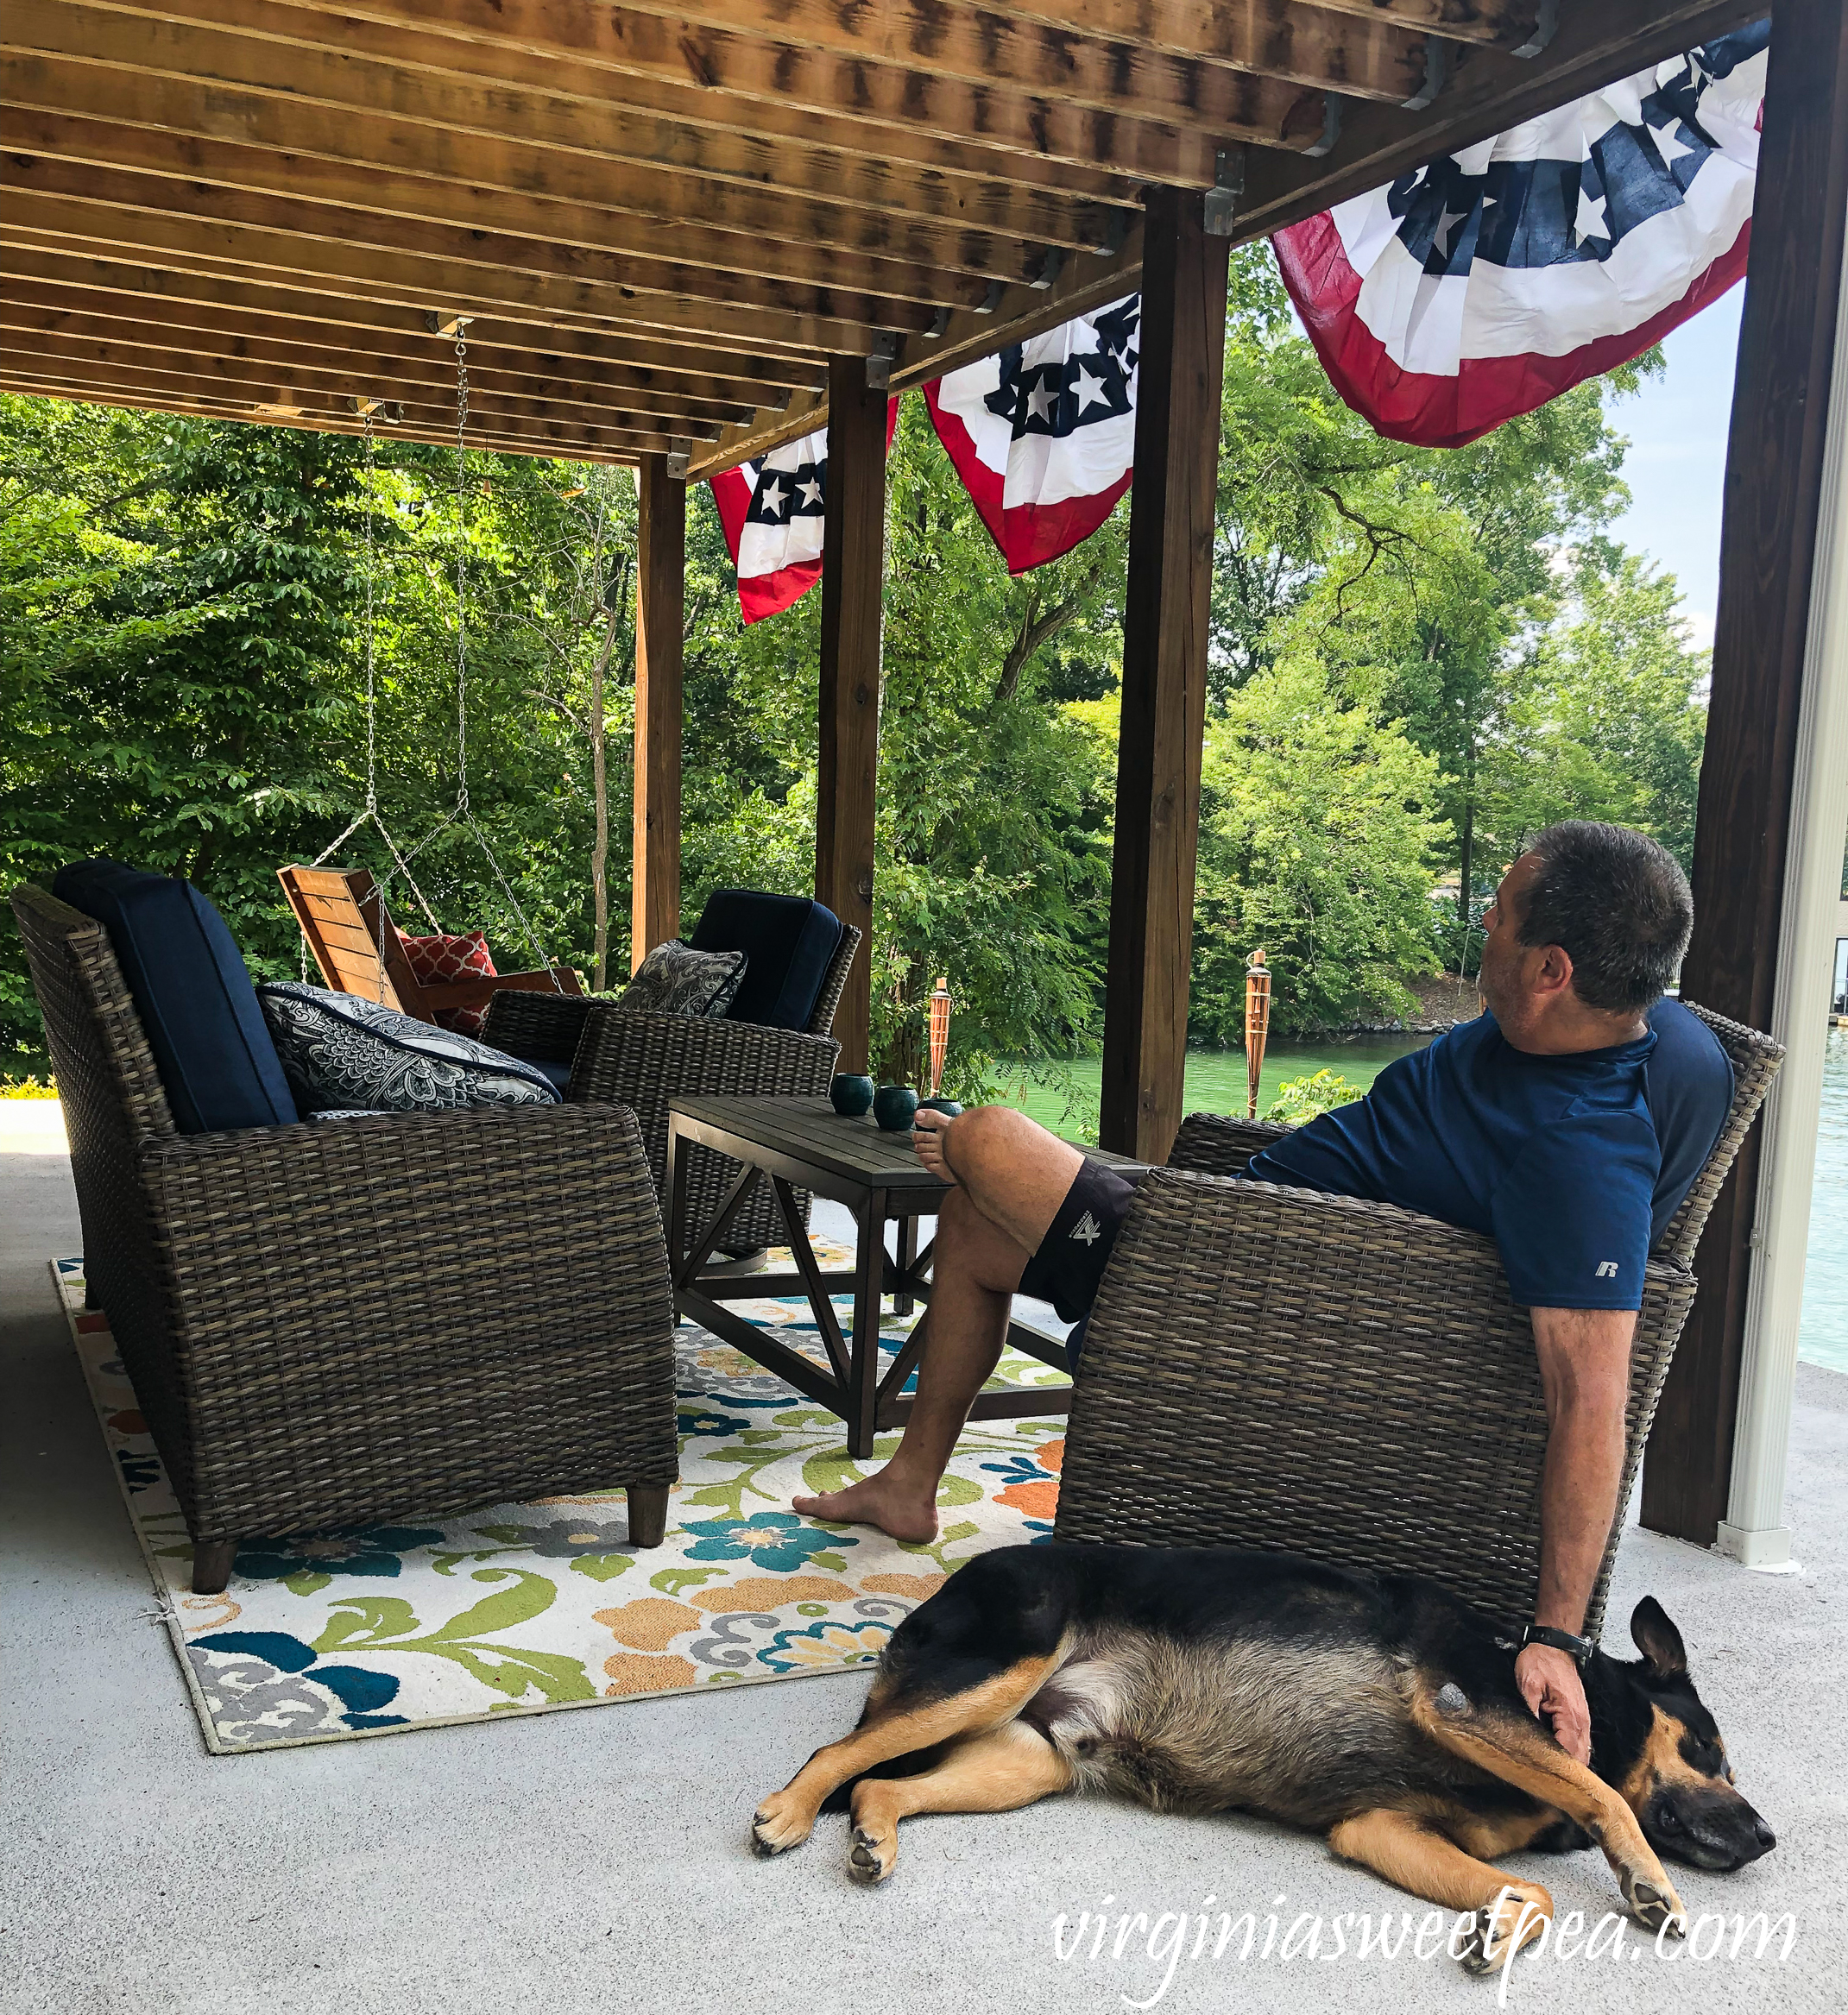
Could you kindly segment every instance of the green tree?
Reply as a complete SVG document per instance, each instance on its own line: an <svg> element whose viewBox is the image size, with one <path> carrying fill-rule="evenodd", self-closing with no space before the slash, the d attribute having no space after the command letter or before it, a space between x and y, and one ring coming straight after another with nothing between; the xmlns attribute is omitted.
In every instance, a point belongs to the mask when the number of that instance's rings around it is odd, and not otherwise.
<svg viewBox="0 0 1848 2015"><path fill-rule="evenodd" d="M1202 838L1195 926L1193 1031L1201 1039L1227 1044L1241 1039L1246 956L1262 945L1276 975L1271 1022L1281 1034L1397 1017L1410 1004L1401 977L1433 969L1429 862L1447 832L1433 809L1443 784L1437 761L1366 704L1344 701L1316 661L1302 658L1252 677L1208 725L1203 768Z"/></svg>

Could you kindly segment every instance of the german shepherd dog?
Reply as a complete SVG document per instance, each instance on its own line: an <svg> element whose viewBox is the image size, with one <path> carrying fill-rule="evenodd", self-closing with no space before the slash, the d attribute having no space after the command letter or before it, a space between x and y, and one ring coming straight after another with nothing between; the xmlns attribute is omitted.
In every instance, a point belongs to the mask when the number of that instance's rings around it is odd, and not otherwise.
<svg viewBox="0 0 1848 2015"><path fill-rule="evenodd" d="M1158 1811L1247 1810L1325 1834L1334 1851L1429 1902L1475 1914L1460 1956L1470 1972L1499 1968L1551 1918L1552 1898L1540 1884L1505 1878L1491 1861L1519 1849L1602 1848L1632 1914L1646 1929L1684 1935L1686 1915L1657 1854L1731 1871L1770 1851L1775 1836L1738 1791L1718 1728L1690 1683L1680 1632L1652 1597L1630 1619L1638 1662L1594 1653L1584 1675L1593 1725L1593 1767L1578 1765L1527 1710L1514 1682L1515 1648L1491 1620L1425 1577L1352 1572L1283 1553L1057 1545L1007 1547L977 1557L901 1623L886 1646L856 1729L817 1753L754 1813L750 1842L760 1855L783 1852L806 1840L823 1805L851 1786L850 1874L870 1885L892 1873L899 1818L924 1812L1010 1810L1069 1788L1115 1791Z"/></svg>

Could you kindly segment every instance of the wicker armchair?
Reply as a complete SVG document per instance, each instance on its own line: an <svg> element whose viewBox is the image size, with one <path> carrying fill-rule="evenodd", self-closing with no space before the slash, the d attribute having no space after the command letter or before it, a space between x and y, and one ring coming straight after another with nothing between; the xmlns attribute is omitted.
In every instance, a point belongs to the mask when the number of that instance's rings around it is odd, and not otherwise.
<svg viewBox="0 0 1848 2015"><path fill-rule="evenodd" d="M841 1045L829 1033L861 932L845 926L804 1031L728 1021L619 1012L608 999L575 1000L542 992L497 993L489 1009L481 1039L497 1048L530 1060L571 1065L570 1101L621 1104L634 1111L659 1199L664 1207L668 1109L675 1098L706 1095L826 1094L832 1080ZM740 1172L739 1163L693 1146L688 1193L690 1235L697 1235L713 1218ZM739 1254L784 1241L787 1234L767 1177L760 1180L728 1230L722 1250ZM811 1198L798 1190L798 1207L805 1224Z"/></svg>
<svg viewBox="0 0 1848 2015"><path fill-rule="evenodd" d="M203 1594L224 1589L239 1540L455 1512L492 1502L626 1486L634 1542L659 1544L678 1467L671 1294L659 1217L634 1117L618 1108L562 1105L180 1134L107 933L78 911L28 886L13 893L71 1137L91 1298L104 1308L194 1541L193 1588Z"/></svg>
<svg viewBox="0 0 1848 2015"><path fill-rule="evenodd" d="M1284 1129L1196 1114L1184 1122L1168 1167L1142 1183L1102 1281L1073 1396L1056 1529L1059 1540L1288 1550L1363 1568L1427 1572L1489 1612L1514 1621L1531 1614L1539 1574L1539 1495L1548 1424L1528 1313L1512 1302L1492 1240L1390 1206L1227 1178ZM1619 1532L1661 1390L1696 1289L1689 1265L1708 1211L1782 1060L1782 1048L1761 1034L1697 1009L1727 1050L1736 1075L1734 1100L1719 1143L1650 1258L1635 1338L1619 1506L1586 1622L1598 1634Z"/></svg>

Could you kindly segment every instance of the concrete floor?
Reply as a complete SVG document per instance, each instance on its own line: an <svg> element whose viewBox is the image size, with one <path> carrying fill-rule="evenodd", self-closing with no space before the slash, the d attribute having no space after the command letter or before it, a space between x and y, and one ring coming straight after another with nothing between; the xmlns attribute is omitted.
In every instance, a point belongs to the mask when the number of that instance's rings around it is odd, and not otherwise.
<svg viewBox="0 0 1848 2015"><path fill-rule="evenodd" d="M1309 1839L1239 1817L1178 1819L1064 1799L1013 1815L913 1822L893 1880L867 1894L843 1873L843 1821L826 1818L805 1850L760 1864L743 1847L752 1805L856 1713L864 1682L850 1675L249 1756L205 1754L97 1433L43 1262L79 1244L66 1162L0 1103L0 1525L4 1551L0 1807L0 2008L13 2012L288 2010L288 2015L409 2011L604 2015L616 2011L830 2015L891 2006L929 2011L1232 2009L1489 2007L1497 1987L1465 1980L1446 1958L1371 1955L1332 1956L1339 1914L1399 1912L1409 1902ZM1677 1875L1693 1912L1795 1912L1789 1958L1659 1956L1631 1926L1614 1955L1525 1958L1508 1999L1533 2008L1840 2010L1848 1759L1840 1670L1848 1641L1848 1377L1806 1368L1801 1376L1791 1497L1802 1572L1773 1578L1641 1531L1625 1541L1613 1615L1654 1591L1680 1621L1747 1791L1781 1836L1775 1854L1738 1876ZM1593 1924L1617 1899L1601 1861L1592 1854L1518 1861ZM1191 1956L1202 1906L1279 1918L1272 1955ZM1111 1924L1095 1959L1090 1919L1071 1958L1056 1955L1055 1922L1102 1910ZM1285 1935L1302 1913L1324 1917L1319 1956L1281 1955ZM1173 1931L1162 1912L1190 1913L1170 1986L1160 1993ZM1124 1911L1153 1927L1112 1955Z"/></svg>

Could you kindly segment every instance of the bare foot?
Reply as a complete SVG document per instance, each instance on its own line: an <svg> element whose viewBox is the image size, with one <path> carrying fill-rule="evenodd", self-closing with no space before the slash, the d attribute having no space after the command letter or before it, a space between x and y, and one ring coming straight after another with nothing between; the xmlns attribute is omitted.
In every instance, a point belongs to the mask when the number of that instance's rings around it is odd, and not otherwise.
<svg viewBox="0 0 1848 2015"><path fill-rule="evenodd" d="M843 1490L825 1495L792 1497L792 1508L799 1514L829 1522L867 1523L900 1541L925 1543L935 1538L939 1528L932 1494L906 1489L900 1480L892 1479L890 1467Z"/></svg>

